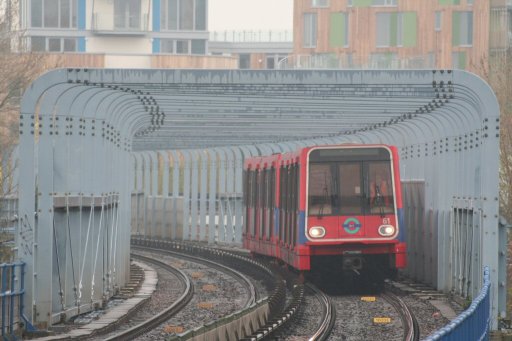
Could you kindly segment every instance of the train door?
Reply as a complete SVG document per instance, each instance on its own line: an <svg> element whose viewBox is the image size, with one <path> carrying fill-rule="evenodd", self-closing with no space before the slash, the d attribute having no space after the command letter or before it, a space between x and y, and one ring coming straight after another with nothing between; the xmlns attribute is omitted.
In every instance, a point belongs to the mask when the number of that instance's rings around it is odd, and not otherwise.
<svg viewBox="0 0 512 341"><path fill-rule="evenodd" d="M364 202L365 192L364 171L365 167L363 162L355 162L340 162L336 164L335 188L338 190L336 195L337 199L335 205L338 211L337 213L338 221L337 226L339 226L338 231L338 238L346 238L352 236L365 235L364 229L366 225L364 219Z"/></svg>

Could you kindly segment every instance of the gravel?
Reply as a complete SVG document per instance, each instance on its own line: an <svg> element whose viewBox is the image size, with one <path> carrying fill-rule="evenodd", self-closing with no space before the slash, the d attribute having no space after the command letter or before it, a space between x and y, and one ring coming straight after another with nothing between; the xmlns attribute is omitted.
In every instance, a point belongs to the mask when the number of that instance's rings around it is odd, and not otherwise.
<svg viewBox="0 0 512 341"><path fill-rule="evenodd" d="M180 333L197 327L220 318L243 308L248 297L248 294L244 286L235 279L219 271L198 263L195 263L168 256L160 256L162 260L175 266L184 272L191 278L194 288L194 296L189 304L178 314L151 332L136 339L139 340L160 340L176 333Z"/></svg>

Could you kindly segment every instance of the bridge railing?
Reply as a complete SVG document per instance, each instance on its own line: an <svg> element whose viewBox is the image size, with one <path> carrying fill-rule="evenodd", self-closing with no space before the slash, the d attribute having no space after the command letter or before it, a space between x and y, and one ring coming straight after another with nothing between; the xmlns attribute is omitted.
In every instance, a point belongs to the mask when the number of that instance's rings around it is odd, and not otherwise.
<svg viewBox="0 0 512 341"><path fill-rule="evenodd" d="M488 340L490 331L490 287L491 285L489 273L489 268L485 266L484 273L484 284L478 296L473 301L469 308L463 312L447 325L432 334L425 339L425 341L434 341L441 340L445 341L458 340Z"/></svg>
<svg viewBox="0 0 512 341"><path fill-rule="evenodd" d="M7 340L18 334L24 324L27 330L33 330L33 328L24 316L23 296L25 291L24 286L24 271L25 263L21 262L19 263L5 264L0 264L0 326L1 340Z"/></svg>

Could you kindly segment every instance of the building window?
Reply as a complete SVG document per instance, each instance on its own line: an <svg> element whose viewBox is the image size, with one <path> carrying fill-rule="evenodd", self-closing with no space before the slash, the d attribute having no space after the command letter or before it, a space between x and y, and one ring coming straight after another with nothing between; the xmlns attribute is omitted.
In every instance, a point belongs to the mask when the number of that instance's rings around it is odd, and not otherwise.
<svg viewBox="0 0 512 341"><path fill-rule="evenodd" d="M381 69L398 68L396 64L397 64L397 55L394 53L375 53L370 55L370 67L376 69Z"/></svg>
<svg viewBox="0 0 512 341"><path fill-rule="evenodd" d="M348 28L349 30L348 21L348 13L331 13L330 22L330 36L329 34L330 47L336 48L337 47L348 47Z"/></svg>
<svg viewBox="0 0 512 341"><path fill-rule="evenodd" d="M304 22L303 43L303 47L308 48L312 48L316 47L317 33L317 17L316 13L304 13Z"/></svg>
<svg viewBox="0 0 512 341"><path fill-rule="evenodd" d="M77 51L77 40L74 38L64 38L63 41L63 51L66 52L73 52Z"/></svg>
<svg viewBox="0 0 512 341"><path fill-rule="evenodd" d="M185 54L206 55L206 40L200 40L202 39L194 40L190 40L182 39L178 40L174 39L161 39L160 45L160 49L161 53L178 54Z"/></svg>
<svg viewBox="0 0 512 341"><path fill-rule="evenodd" d="M206 0L162 0L161 5L161 25L163 30L175 31L178 30L192 31L193 30L202 31L206 30L207 11Z"/></svg>
<svg viewBox="0 0 512 341"><path fill-rule="evenodd" d="M195 25L194 23L195 30L203 31L206 30L207 11L206 0L195 0Z"/></svg>
<svg viewBox="0 0 512 341"><path fill-rule="evenodd" d="M452 46L471 46L473 42L473 12L458 12L453 12L452 31Z"/></svg>
<svg viewBox="0 0 512 341"><path fill-rule="evenodd" d="M376 33L377 39L376 43L377 47L393 47L397 46L404 47L412 47L416 46L417 36L417 12L400 12L398 13L377 13L377 20Z"/></svg>
<svg viewBox="0 0 512 341"><path fill-rule="evenodd" d="M45 37L40 37L34 36L32 37L31 38L31 51L36 52L42 52L46 51L46 41Z"/></svg>
<svg viewBox="0 0 512 341"><path fill-rule="evenodd" d="M114 0L114 29L131 30L141 30L141 5L140 0Z"/></svg>
<svg viewBox="0 0 512 341"><path fill-rule="evenodd" d="M442 21L442 12L440 11L436 11L435 14L435 31L441 31Z"/></svg>
<svg viewBox="0 0 512 341"><path fill-rule="evenodd" d="M189 40L176 40L176 50L175 48L176 54L189 54Z"/></svg>
<svg viewBox="0 0 512 341"><path fill-rule="evenodd" d="M179 3L179 17L178 24L179 30L186 30L191 31L193 28L193 20L194 20L193 16L194 12L193 9L194 5L194 1L186 0L180 0Z"/></svg>
<svg viewBox="0 0 512 341"><path fill-rule="evenodd" d="M373 6L397 6L397 0L373 0L372 3Z"/></svg>
<svg viewBox="0 0 512 341"><path fill-rule="evenodd" d="M174 47L174 45L175 41L171 39L161 39L161 47L160 51L163 53L168 53L173 54L175 50Z"/></svg>
<svg viewBox="0 0 512 341"><path fill-rule="evenodd" d="M48 51L51 52L61 52L61 39L59 38L48 38Z"/></svg>
<svg viewBox="0 0 512 341"><path fill-rule="evenodd" d="M206 40L192 40L191 43L191 53L194 55L205 55L206 53Z"/></svg>
<svg viewBox="0 0 512 341"><path fill-rule="evenodd" d="M460 0L438 0L440 5L458 5L460 4Z"/></svg>
<svg viewBox="0 0 512 341"><path fill-rule="evenodd" d="M359 7L378 6L397 6L397 1L399 0L348 0L348 6L351 7Z"/></svg>
<svg viewBox="0 0 512 341"><path fill-rule="evenodd" d="M251 64L250 63L250 54L240 54L239 57L239 69L249 69Z"/></svg>
<svg viewBox="0 0 512 341"><path fill-rule="evenodd" d="M467 63L466 52L455 52L453 53L452 54L452 65L453 69L465 69Z"/></svg>
<svg viewBox="0 0 512 341"><path fill-rule="evenodd" d="M475 0L467 0L467 4L469 5L473 5L474 1Z"/></svg>
<svg viewBox="0 0 512 341"><path fill-rule="evenodd" d="M31 0L30 5L30 9L31 18L30 23L32 28L77 28L77 0Z"/></svg>
<svg viewBox="0 0 512 341"><path fill-rule="evenodd" d="M44 37L40 36L34 36L30 38L31 46L31 51L36 52L54 52L58 53L65 52L77 52L77 38Z"/></svg>
<svg viewBox="0 0 512 341"><path fill-rule="evenodd" d="M329 7L329 0L312 0L312 7Z"/></svg>

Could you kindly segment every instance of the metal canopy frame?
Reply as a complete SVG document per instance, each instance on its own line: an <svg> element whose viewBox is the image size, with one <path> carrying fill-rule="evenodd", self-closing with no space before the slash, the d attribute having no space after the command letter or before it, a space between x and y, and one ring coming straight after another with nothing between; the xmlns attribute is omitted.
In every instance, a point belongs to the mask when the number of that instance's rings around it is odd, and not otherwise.
<svg viewBox="0 0 512 341"><path fill-rule="evenodd" d="M385 143L395 145L400 149L409 250L409 275L443 290L474 298L480 288L483 265L490 266L493 286L493 327L505 308L504 266L499 241L498 214L499 108L495 97L488 85L475 75L461 71L323 71L158 70L61 69L47 73L34 82L23 96L20 119L20 163L18 256L27 263L27 302L32 302L30 320L43 326L87 310L109 297L126 281L129 270L129 232L148 236L240 245L243 225L242 193L242 168L244 157L291 151L303 146L342 143Z"/></svg>

